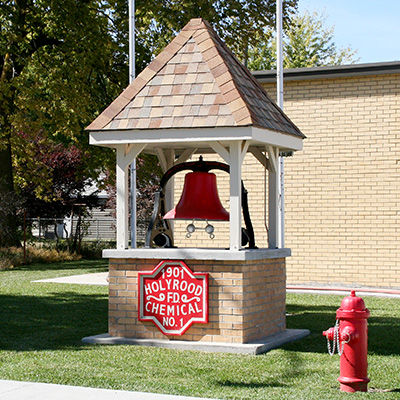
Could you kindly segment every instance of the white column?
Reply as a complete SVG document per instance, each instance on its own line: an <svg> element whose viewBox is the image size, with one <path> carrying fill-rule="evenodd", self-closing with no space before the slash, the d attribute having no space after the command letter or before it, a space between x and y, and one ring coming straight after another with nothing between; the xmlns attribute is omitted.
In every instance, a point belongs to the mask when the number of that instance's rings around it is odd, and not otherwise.
<svg viewBox="0 0 400 400"><path fill-rule="evenodd" d="M165 172L174 165L175 161L175 149L170 149L164 150L161 148L156 148L156 153L160 162L160 165L164 174ZM174 206L174 178L172 177L168 182L165 189L165 197L167 212Z"/></svg>
<svg viewBox="0 0 400 400"><path fill-rule="evenodd" d="M123 250L128 248L128 196L129 192L128 185L128 168L125 159L125 146L120 144L117 148L116 175L116 216L117 238L117 250Z"/></svg>
<svg viewBox="0 0 400 400"><path fill-rule="evenodd" d="M280 194L279 215L280 213L279 220L279 235L278 248L284 248L285 244L285 207L284 209L285 202L284 179L284 159L283 157L279 157L279 174L280 182L279 186Z"/></svg>
<svg viewBox="0 0 400 400"><path fill-rule="evenodd" d="M268 247L273 249L278 247L279 239L279 221L280 217L279 206L279 190L280 186L279 171L279 164L278 159L279 149L268 147L269 162L268 163Z"/></svg>
<svg viewBox="0 0 400 400"><path fill-rule="evenodd" d="M230 250L238 251L241 247L241 162L242 160L241 141L235 141L230 144L230 154L229 158L230 172Z"/></svg>
<svg viewBox="0 0 400 400"><path fill-rule="evenodd" d="M136 178L136 157L130 165L130 194L131 216L130 222L131 236L131 248L136 248L137 236L137 217L136 219L137 212L137 208L136 189L137 185Z"/></svg>
<svg viewBox="0 0 400 400"><path fill-rule="evenodd" d="M174 177L172 177L168 182L165 189L166 199L166 206L167 210L165 211L168 211L174 207L174 187L175 189L174 181ZM167 149L165 153L166 153L166 157L167 170L171 168L174 164L175 158L175 153L174 149Z"/></svg>
<svg viewBox="0 0 400 400"><path fill-rule="evenodd" d="M146 146L146 144L129 144L124 150L125 157L124 158L124 165L126 166L130 164L130 173L131 181L130 188L131 222L130 226L131 230L131 248L136 248L136 239L137 221L136 214L137 216L136 197L136 158L140 153Z"/></svg>

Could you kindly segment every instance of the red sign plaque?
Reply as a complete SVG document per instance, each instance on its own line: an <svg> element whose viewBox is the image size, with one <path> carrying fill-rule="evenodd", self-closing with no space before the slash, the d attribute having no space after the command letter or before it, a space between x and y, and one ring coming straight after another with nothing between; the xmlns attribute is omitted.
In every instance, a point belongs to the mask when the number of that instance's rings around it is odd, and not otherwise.
<svg viewBox="0 0 400 400"><path fill-rule="evenodd" d="M153 271L143 272L138 272L139 280L139 321L153 321L163 334L168 335L181 335L185 333L193 323L208 323L208 273L193 273L183 261L161 261Z"/></svg>

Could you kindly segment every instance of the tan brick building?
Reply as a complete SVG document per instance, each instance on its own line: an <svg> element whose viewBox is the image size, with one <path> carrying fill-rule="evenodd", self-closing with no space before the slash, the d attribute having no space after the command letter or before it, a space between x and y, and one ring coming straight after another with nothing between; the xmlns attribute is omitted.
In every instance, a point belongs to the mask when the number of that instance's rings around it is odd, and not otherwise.
<svg viewBox="0 0 400 400"><path fill-rule="evenodd" d="M400 288L400 62L385 63L287 70L284 75L284 108L286 113L308 138L304 142L304 150L296 153L295 157L285 158L285 192L286 234L285 245L292 249L292 257L287 259L287 284L307 284L356 285ZM255 72L257 78L271 96L275 98L275 72ZM257 219L258 238L262 237L262 199L253 199L252 209L258 207L256 214L252 213L253 219ZM254 177L254 168L250 168L246 185L250 193L252 185L259 185L263 176Z"/></svg>
<svg viewBox="0 0 400 400"><path fill-rule="evenodd" d="M287 259L287 285L334 285L400 288L400 62L382 63L286 70L284 74L284 111L307 137L302 151L296 152L295 156L285 158L285 247L292 249L292 256ZM251 215L255 229L257 247L267 247L266 223L268 198L260 197L260 187L267 187L265 173L261 165L251 154L247 154L243 168L243 179L249 194ZM176 237L178 246L198 245L203 246L228 246L228 225L219 222L216 226L216 238L211 242L203 232L196 232L190 240ZM276 95L276 71L259 71L254 74L275 101ZM229 182L222 172L218 177L218 185L223 205L229 210L228 192ZM176 180L176 202L179 198L182 178ZM184 230L183 223L176 226L178 232Z"/></svg>

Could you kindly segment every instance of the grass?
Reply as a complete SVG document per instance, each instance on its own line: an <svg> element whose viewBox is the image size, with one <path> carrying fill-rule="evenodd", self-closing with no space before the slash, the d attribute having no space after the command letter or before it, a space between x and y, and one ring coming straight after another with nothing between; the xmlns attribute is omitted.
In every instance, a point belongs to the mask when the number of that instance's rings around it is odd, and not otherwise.
<svg viewBox="0 0 400 400"><path fill-rule="evenodd" d="M335 314L343 296L290 294L287 300L288 328L306 328L312 330L309 337L259 356L218 354L129 346L88 346L81 343L82 337L107 332L107 287L42 283L31 283L32 280L90 272L106 271L108 265L103 261L78 261L59 264L35 265L0 271L0 379L9 379L149 392L153 392L226 399L348 399L349 395L338 390L339 356L330 357L327 353L325 340L321 332L334 324ZM371 313L369 324L369 361L370 393L357 393L351 396L355 398L382 399L400 399L400 340L400 300L366 297L365 302Z"/></svg>

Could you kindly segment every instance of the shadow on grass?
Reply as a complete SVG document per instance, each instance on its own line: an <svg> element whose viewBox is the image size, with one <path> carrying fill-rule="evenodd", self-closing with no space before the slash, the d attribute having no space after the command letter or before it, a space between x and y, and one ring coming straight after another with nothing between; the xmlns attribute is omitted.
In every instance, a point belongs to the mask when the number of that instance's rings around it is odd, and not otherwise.
<svg viewBox="0 0 400 400"><path fill-rule="evenodd" d="M275 376L268 376L268 374L263 374L260 382L260 377L259 375L256 382L250 379L246 379L246 373L240 370L236 373L237 379L229 379L222 381L218 381L216 382L219 386L242 389L240 388L252 388L256 389L261 388L284 388L288 386L288 382L304 374L304 358L299 356L297 352L286 352L284 356L285 362L280 365L275 371Z"/></svg>
<svg viewBox="0 0 400 400"><path fill-rule="evenodd" d="M340 305L340 301L337 306L333 308L328 305L312 305L308 306L295 304L287 304L287 328L292 329L309 329L311 333L309 336L299 341L286 345L284 348L289 350L307 352L314 352L323 353L327 352L327 341L322 332L335 325L336 310ZM373 310L370 310L372 315L368 320L368 353L380 355L400 355L400 341L393 339L397 337L400 331L400 320L397 316L391 317L386 317L374 316Z"/></svg>
<svg viewBox="0 0 400 400"><path fill-rule="evenodd" d="M60 292L43 296L22 296L0 295L0 349L21 351L34 350L60 349L67 347L80 347L82 337L107 332L107 309L108 299L106 295L86 294L79 294L75 292Z"/></svg>
<svg viewBox="0 0 400 400"><path fill-rule="evenodd" d="M56 263L42 263L23 265L14 268L14 270L29 271L37 271L60 270L71 270L87 268L94 271L91 272L100 272L108 270L108 260L78 260L76 261L72 261Z"/></svg>
<svg viewBox="0 0 400 400"><path fill-rule="evenodd" d="M282 387L286 387L287 385L277 381L265 382L266 383L254 382L245 382L237 381L226 380L222 381L217 381L216 384L217 384L224 387L237 388L265 388Z"/></svg>

